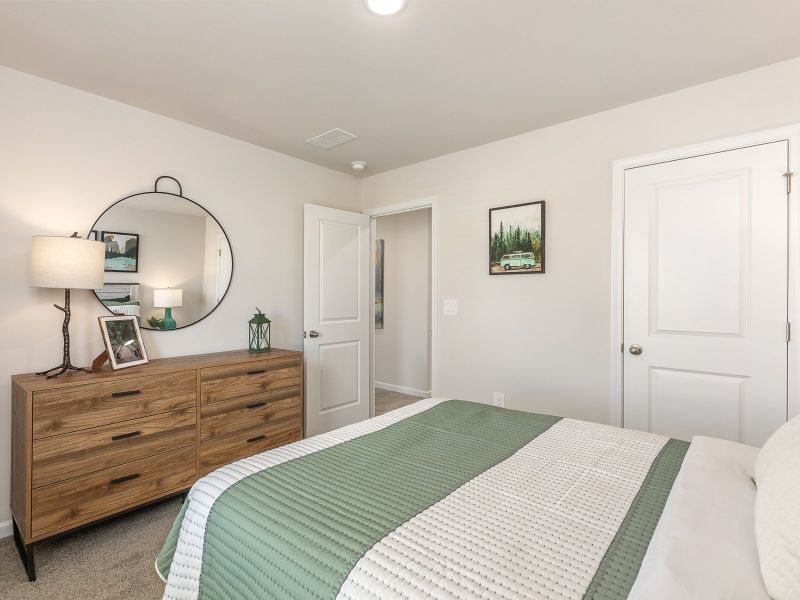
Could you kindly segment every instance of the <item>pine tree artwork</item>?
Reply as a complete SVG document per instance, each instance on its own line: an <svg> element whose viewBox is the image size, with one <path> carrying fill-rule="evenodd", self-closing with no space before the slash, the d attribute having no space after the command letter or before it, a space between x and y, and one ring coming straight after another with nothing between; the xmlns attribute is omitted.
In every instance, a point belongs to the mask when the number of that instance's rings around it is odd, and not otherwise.
<svg viewBox="0 0 800 600"><path fill-rule="evenodd" d="M489 275L544 273L545 269L545 201L537 201L521 204L489 209Z"/></svg>

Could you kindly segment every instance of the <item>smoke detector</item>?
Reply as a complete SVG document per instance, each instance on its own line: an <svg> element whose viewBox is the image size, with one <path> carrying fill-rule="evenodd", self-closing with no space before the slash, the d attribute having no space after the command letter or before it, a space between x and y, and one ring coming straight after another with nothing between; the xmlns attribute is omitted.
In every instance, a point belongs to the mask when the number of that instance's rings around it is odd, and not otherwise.
<svg viewBox="0 0 800 600"><path fill-rule="evenodd" d="M327 150L351 141L358 137L339 128L335 128L306 140L306 142L316 147Z"/></svg>
<svg viewBox="0 0 800 600"><path fill-rule="evenodd" d="M368 164L364 161L357 160L359 161L354 161L351 163L351 167L354 171L358 172L362 172L366 169L367 165Z"/></svg>

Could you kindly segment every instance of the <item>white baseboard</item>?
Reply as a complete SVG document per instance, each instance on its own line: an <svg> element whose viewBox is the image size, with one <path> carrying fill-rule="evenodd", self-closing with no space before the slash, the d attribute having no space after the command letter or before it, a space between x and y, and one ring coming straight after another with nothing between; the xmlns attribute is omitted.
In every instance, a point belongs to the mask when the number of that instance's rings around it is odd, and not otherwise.
<svg viewBox="0 0 800 600"><path fill-rule="evenodd" d="M423 390L376 381L374 383L375 388L380 389L416 396L425 397L431 397L431 390Z"/></svg>
<svg viewBox="0 0 800 600"><path fill-rule="evenodd" d="M13 531L12 520L9 520L4 522L0 522L0 539L11 536L13 535Z"/></svg>

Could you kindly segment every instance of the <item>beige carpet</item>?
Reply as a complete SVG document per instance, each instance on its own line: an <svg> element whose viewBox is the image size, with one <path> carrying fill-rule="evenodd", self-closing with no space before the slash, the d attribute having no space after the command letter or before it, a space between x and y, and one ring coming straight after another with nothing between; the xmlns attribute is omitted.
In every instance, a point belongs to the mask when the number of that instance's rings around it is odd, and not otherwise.
<svg viewBox="0 0 800 600"><path fill-rule="evenodd" d="M375 415L378 416L388 412L415 402L422 398L416 396L375 388Z"/></svg>
<svg viewBox="0 0 800 600"><path fill-rule="evenodd" d="M154 600L162 597L164 586L154 570L154 561L181 506L179 499L172 499L158 504L54 540L36 546L37 582L28 582L12 537L0 539L0 598L19 600L53 600L57 599L84 600L105 599Z"/></svg>

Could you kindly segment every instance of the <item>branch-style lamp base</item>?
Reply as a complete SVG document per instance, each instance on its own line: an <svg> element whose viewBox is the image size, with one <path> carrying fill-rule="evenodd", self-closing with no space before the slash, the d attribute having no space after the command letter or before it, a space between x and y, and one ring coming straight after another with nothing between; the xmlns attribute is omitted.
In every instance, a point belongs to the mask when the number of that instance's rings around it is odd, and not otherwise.
<svg viewBox="0 0 800 600"><path fill-rule="evenodd" d="M92 372L88 369L71 365L70 352L69 324L71 315L70 306L70 289L66 289L64 306L53 305L64 313L64 321L62 326L63 340L63 360L62 364L46 371L35 373L38 375L46 375L48 379L54 378L68 372L76 372L80 371L87 372Z"/></svg>

